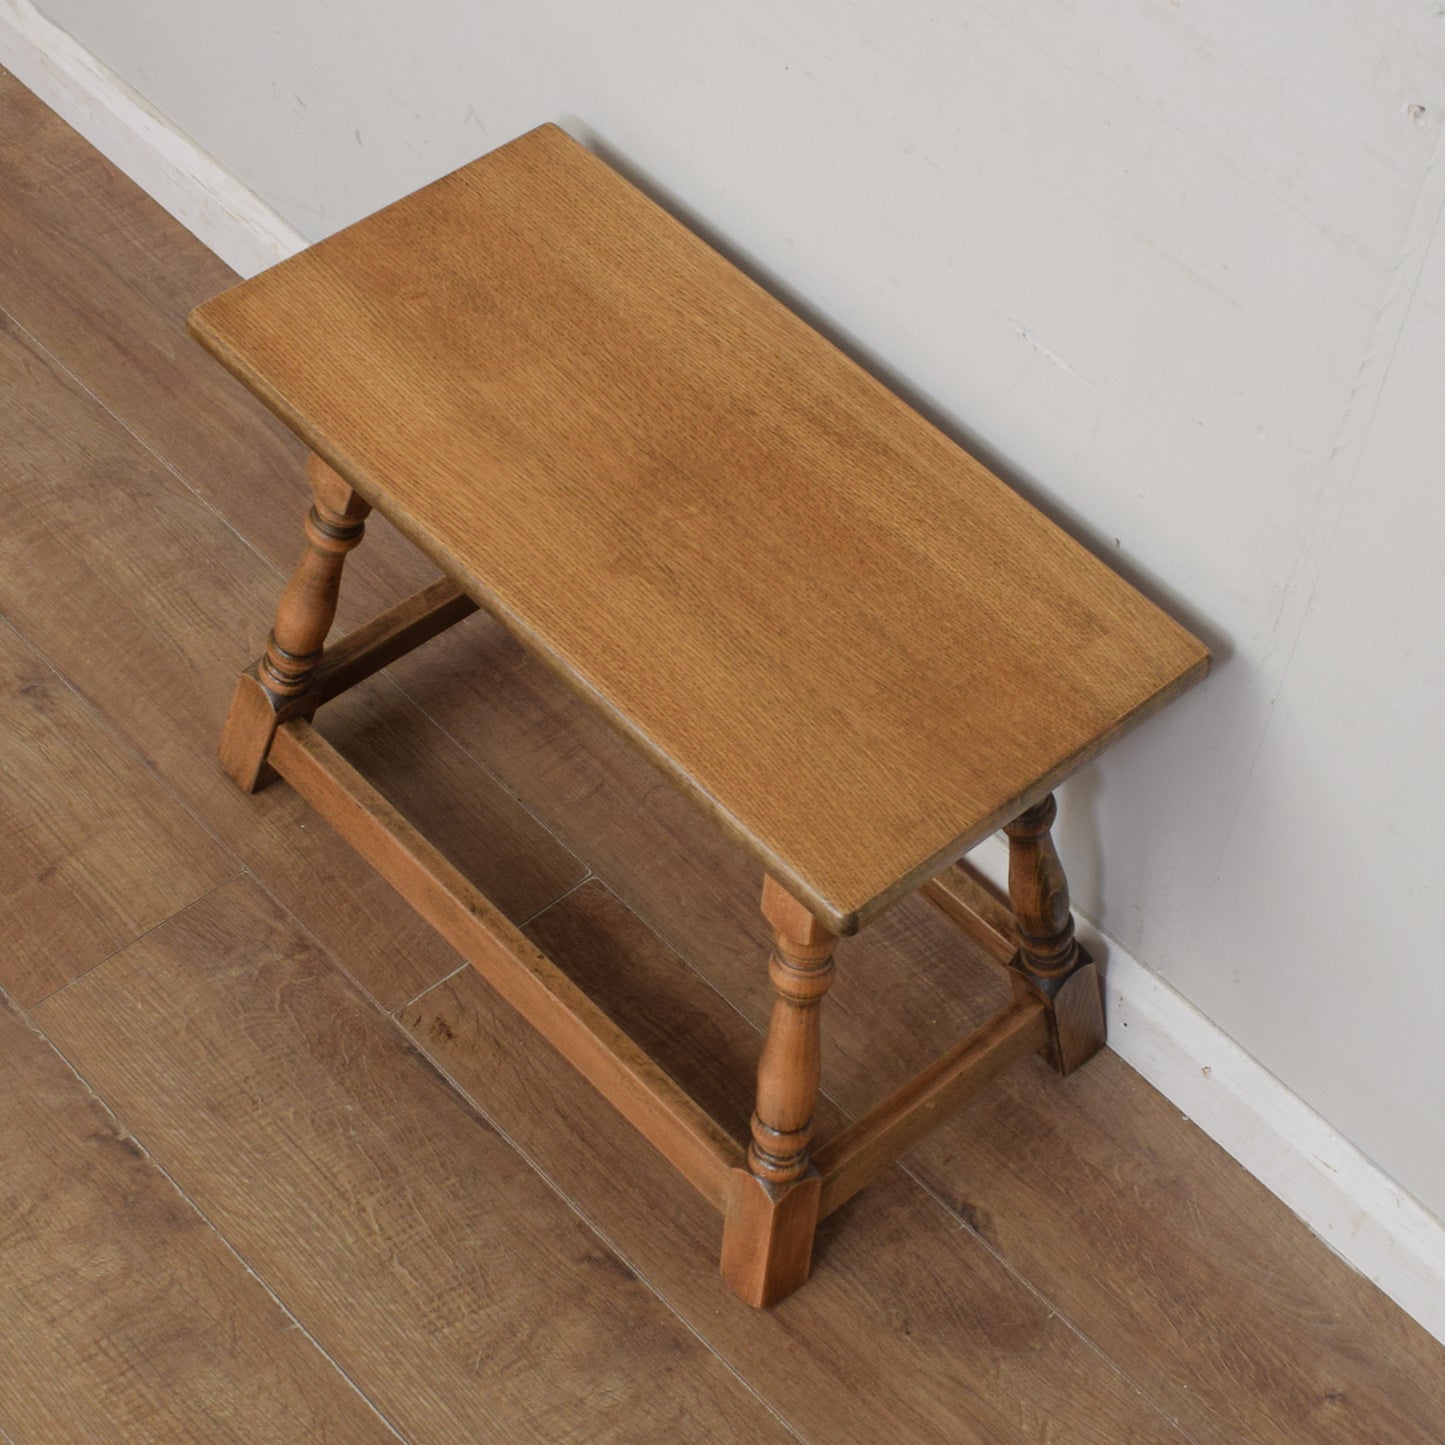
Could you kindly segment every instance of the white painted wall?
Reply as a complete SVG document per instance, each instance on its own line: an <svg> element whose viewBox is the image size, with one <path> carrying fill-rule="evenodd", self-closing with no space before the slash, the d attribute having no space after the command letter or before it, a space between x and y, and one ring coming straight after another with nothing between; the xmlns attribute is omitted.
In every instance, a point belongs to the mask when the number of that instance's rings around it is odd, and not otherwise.
<svg viewBox="0 0 1445 1445"><path fill-rule="evenodd" d="M244 6L181 0L39 0L42 8L305 233L316 238L544 120L558 119L676 207L1200 632L1223 659L1213 679L1066 788L1062 834L1079 904L1442 1218L1445 1214L1445 967L1437 956L1445 844L1445 241L1438 224L1445 201L1445 5L1432 0L1031 0L831 0L630 3L254 0Z"/></svg>

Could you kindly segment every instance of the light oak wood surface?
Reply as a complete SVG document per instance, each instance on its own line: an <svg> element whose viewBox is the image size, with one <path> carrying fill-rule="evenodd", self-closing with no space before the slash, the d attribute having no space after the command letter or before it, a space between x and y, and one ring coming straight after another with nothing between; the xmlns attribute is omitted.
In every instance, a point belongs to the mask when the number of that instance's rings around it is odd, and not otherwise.
<svg viewBox="0 0 1445 1445"><path fill-rule="evenodd" d="M464 972L409 1013L417 1038L531 1148L529 1160L600 1229L583 1270L641 1279L805 1439L982 1440L1078 1440L1436 1444L1445 1412L1445 1354L1154 1091L1106 1051L1064 1086L1041 1065L1016 1068L905 1160L918 1182L886 1176L822 1227L814 1282L768 1317L726 1303L695 1261L717 1239L713 1212L626 1127L481 981ZM45 346L0 340L0 447L5 454L0 604L108 724L332 951L332 967L397 1002L461 963L287 788L244 799L216 773L212 750L231 684L214 659L257 654L283 573L296 561L305 478L280 429L183 337L185 309L230 281L215 258L0 72L0 300ZM350 697L322 710L321 727L373 778L393 756L415 777L446 732L466 751L404 801L410 816L495 897L502 885L483 834L506 826L503 811L469 826L468 810L489 810L498 778L680 951L680 958L615 902L585 906L601 882L544 911L527 930L712 1112L745 1130L760 1025L771 1003L755 864L484 615L470 620L393 669L426 712L389 689L341 726ZM851 942L830 996L818 1138L823 1141L1002 1003L1000 974L925 903L907 901ZM97 1424L92 1362L48 1348L0 1353L4 1383L61 1402L52 1440L117 1438ZM365 545L350 557L340 617L365 615L429 580L373 515ZM153 1379L193 1331L182 1312L178 1334L105 1331L125 1352L106 1356L109 1378ZM255 1388L312 1402L308 1436L325 1440L326 1394L299 1356L282 1356L274 1374L248 1364ZM476 1395L476 1376L426 1374L427 1336L397 1325L385 1337L395 1365L438 1394ZM534 1295L535 1324L521 1313L522 1367L548 1369L547 1297ZM0 1272L39 1236L45 1215L5 1211ZM65 1268L33 1284L34 1309L72 1312L79 1273ZM544 832L519 830L507 865L515 876L553 868ZM283 1200L263 1218L273 1260L309 1237ZM81 1251L127 1251L128 1217L107 1205ZM109 1282L116 1309L146 1315L155 1267ZM665 1377L677 1400L711 1399L710 1357L688 1356L704 1382L695 1395L687 1366ZM40 1069L22 1065L6 1096L41 1114ZM408 1149L395 1189L438 1189L423 1154ZM318 1049L319 1070L345 1069L355 1035L339 1028ZM451 1261L431 1254L416 1289L444 1301ZM382 1241L398 1229L406 1263L421 1261L400 1211L379 1216ZM502 1199L535 1208L531 1170L507 1177ZM567 1415L534 1421L532 1440L577 1438ZM127 1037L142 1040L171 1007L160 999L151 1020L126 1020ZM243 1223L253 1217L245 1181L225 1203ZM63 1151L46 1153L44 1174L75 1176ZM415 1068L400 1052L379 1056L382 1074ZM169 1137L193 1153L191 1112ZM342 1411L336 1439L370 1438ZM48 1436L0 1421L16 1444ZM325 1096L292 1096L304 1121ZM305 1262L291 1266L282 1296L305 1280ZM638 1188L659 1202L653 1215L636 1210Z"/></svg>
<svg viewBox="0 0 1445 1445"><path fill-rule="evenodd" d="M1074 943L1066 883L1049 835L1055 781L1203 673L1209 657L1199 644L885 391L857 392L864 374L558 129L546 126L191 313L191 329L313 447L304 549L280 597L262 657L239 678L219 746L222 767L244 793L285 777L724 1213L721 1275L748 1304L769 1308L806 1283L824 1190L841 1203L917 1137L916 1121L1022 1050L958 1050L853 1127L834 1178L808 1158L820 1081L821 1001L831 982L833 947L1002 821L1011 837L1015 996L1043 1010L1047 1058L1066 1075L1104 1044L1099 972ZM346 556L361 543L373 504L646 750L766 865L762 910L772 926L774 1004L760 1059L746 1164L737 1163L659 1071L639 1071L630 1041L567 1000L560 1010L535 1007L535 984L554 994L566 980L485 922L491 907L311 731L325 642L336 616ZM861 495L860 429L907 480L884 510L906 524L881 533L865 508L851 518L871 546L872 602L851 613L749 582L779 574L782 553L757 546L826 513L835 494ZM961 775L925 686L952 663L929 611L940 599L970 623L971 692L1003 696ZM1041 724L1043 751L1006 714L1022 660L1037 676L1090 647L1095 713L1083 732ZM631 439L688 434L695 400L687 323L714 343L726 426L666 456L660 484L613 436L621 399L644 398L622 429ZM847 424L812 430L782 416L751 473L769 480L708 513L727 479L709 465L757 440L731 423L781 394L816 415L831 410ZM819 525L807 576L853 575L856 552ZM905 629L934 636L932 651L903 655L877 607L892 591ZM674 559L696 554L705 608L675 583ZM920 568L944 517L960 547ZM1041 687L1024 687L1042 719L1065 715ZM555 404L559 389L579 414L569 441ZM856 677L883 681L886 703L875 708ZM619 331L614 312L630 293L639 313ZM418 448L408 465L386 429L400 433ZM406 401L436 424L417 432ZM390 658L390 638L360 669ZM892 762L912 752L901 783Z"/></svg>
<svg viewBox="0 0 1445 1445"><path fill-rule="evenodd" d="M803 323L556 127L543 127L197 309L194 333L378 509L644 747L835 932L851 932L1042 794L1099 748L1204 673L1204 647Z"/></svg>

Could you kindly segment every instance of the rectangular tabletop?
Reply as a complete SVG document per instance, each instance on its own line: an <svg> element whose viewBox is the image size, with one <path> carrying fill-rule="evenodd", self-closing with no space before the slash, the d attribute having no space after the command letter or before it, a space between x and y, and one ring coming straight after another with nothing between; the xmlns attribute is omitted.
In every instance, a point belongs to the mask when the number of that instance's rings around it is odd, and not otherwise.
<svg viewBox="0 0 1445 1445"><path fill-rule="evenodd" d="M1029 804L1103 745L1205 672L1203 645L635 188L553 126L543 126L198 308L192 332L368 500L644 749L834 930L849 933Z"/></svg>

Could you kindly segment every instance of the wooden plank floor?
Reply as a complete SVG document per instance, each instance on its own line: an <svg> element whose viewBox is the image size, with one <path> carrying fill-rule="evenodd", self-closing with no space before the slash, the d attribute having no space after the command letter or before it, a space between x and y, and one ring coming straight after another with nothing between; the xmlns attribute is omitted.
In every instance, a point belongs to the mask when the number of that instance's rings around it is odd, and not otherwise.
<svg viewBox="0 0 1445 1445"><path fill-rule="evenodd" d="M186 309L230 282L226 268L0 71L0 925L0 1087L0 1438L16 1443L89 1440L946 1441L1439 1441L1445 1433L1445 1353L1109 1053L1065 1083L1031 1062L972 1104L822 1228L814 1282L768 1315L746 1310L714 1276L718 1221L283 785L245 799L218 774L213 748L236 668L259 650L282 575L300 548L300 450L183 336ZM768 992L753 870L696 812L481 615L324 712L322 729L713 1111L742 1129ZM856 1115L998 1005L999 975L925 905L907 903L844 949L827 1010L824 1128ZM376 525L348 566L344 626L430 576L400 539Z"/></svg>

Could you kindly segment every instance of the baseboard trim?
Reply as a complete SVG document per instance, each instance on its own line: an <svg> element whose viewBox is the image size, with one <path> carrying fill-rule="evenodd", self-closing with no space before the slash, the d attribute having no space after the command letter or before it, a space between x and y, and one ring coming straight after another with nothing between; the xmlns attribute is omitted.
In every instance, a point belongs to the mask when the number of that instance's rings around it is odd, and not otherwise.
<svg viewBox="0 0 1445 1445"><path fill-rule="evenodd" d="M236 271L247 277L304 248L307 239L153 108L69 34L44 17L30 0L0 0L0 63Z"/></svg>
<svg viewBox="0 0 1445 1445"><path fill-rule="evenodd" d="M1106 957L1106 1009L1110 1047L1299 1216L1324 1242L1383 1291L1437 1339L1445 1344L1445 1226L1337 1131L1179 994L1112 940L1102 940Z"/></svg>
<svg viewBox="0 0 1445 1445"><path fill-rule="evenodd" d="M1105 965L1108 1038L1114 1051L1278 1197L1326 1243L1445 1344L1445 1223L1437 1219L1184 998L1110 937L1083 922L1080 935ZM30 0L0 0L0 62L232 267L246 277L304 248L305 238L67 34L40 15ZM998 879L1007 868L1003 847L990 843L976 852L973 860Z"/></svg>
<svg viewBox="0 0 1445 1445"><path fill-rule="evenodd" d="M1116 1053L1285 1204L1329 1247L1378 1287L1433 1336L1445 1344L1445 1225L1172 987L1101 930L1080 917L1079 937L1104 966L1108 1043ZM1007 856L1004 845L990 842L971 857L997 883L1006 878Z"/></svg>

